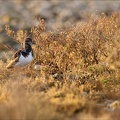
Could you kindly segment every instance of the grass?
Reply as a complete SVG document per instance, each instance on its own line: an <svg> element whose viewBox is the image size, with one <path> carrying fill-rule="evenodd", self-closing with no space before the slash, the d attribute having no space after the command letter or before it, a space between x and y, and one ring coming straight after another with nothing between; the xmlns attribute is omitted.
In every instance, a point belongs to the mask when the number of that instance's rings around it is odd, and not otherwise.
<svg viewBox="0 0 120 120"><path fill-rule="evenodd" d="M103 14L99 17L98 16L90 17L87 21L83 22L79 22L76 26L71 26L67 28L60 30L50 32L46 30L46 25L44 20L42 19L31 29L31 33L33 38L37 45L33 46L35 59L28 67L24 68L9 70L6 69L6 63L0 62L0 81L0 119L50 119L55 120L68 119L72 120L77 119L81 120L86 119L94 119L101 120L99 119L111 120L114 118L118 120L120 116L120 108L113 110L115 111L110 112L109 103L106 103L107 100L111 100L115 101L120 99L120 95L119 91L120 85L120 74L119 76L120 68L120 40L119 42L120 34L120 17L118 13L113 13L109 18ZM28 31L20 30L16 32L11 30L9 26L5 26L6 33L16 41L22 44L24 39L28 35ZM41 71L34 70L34 64L41 64Z"/></svg>

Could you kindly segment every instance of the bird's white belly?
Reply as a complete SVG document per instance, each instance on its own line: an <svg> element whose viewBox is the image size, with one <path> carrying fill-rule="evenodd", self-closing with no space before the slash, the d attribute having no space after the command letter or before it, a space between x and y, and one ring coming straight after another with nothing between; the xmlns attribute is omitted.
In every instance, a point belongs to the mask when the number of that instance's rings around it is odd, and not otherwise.
<svg viewBox="0 0 120 120"><path fill-rule="evenodd" d="M15 67L19 66L22 67L30 63L31 61L32 63L33 57L31 51L27 57L25 57L21 54L20 58L19 56L19 60L15 65Z"/></svg>

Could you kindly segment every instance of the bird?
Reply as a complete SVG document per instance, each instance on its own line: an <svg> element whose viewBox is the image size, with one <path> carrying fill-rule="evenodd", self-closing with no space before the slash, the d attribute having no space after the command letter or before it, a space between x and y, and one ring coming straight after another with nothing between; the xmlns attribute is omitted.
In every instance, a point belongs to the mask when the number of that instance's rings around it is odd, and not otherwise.
<svg viewBox="0 0 120 120"><path fill-rule="evenodd" d="M6 67L7 69L19 67L23 67L27 65L32 62L33 58L33 51L32 46L33 42L31 37L29 35L25 40L24 44L23 45L22 49L20 49L17 51L15 53L12 58L12 59L8 65Z"/></svg>

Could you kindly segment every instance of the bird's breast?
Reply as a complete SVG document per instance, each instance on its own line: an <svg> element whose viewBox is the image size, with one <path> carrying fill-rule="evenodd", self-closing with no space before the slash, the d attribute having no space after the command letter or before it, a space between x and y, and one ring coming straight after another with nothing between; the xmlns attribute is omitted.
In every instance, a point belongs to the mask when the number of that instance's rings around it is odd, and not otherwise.
<svg viewBox="0 0 120 120"><path fill-rule="evenodd" d="M31 63L33 59L32 52L31 52L25 57L21 54L18 61L15 65L16 66L24 66L30 63L30 61Z"/></svg>

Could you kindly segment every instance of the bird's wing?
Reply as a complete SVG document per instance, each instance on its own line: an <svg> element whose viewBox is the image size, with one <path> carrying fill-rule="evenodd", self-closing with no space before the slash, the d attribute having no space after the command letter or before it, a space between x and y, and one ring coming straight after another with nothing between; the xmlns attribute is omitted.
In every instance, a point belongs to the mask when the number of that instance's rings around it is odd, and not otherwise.
<svg viewBox="0 0 120 120"><path fill-rule="evenodd" d="M15 64L19 61L20 53L21 55L22 50L18 50L13 56L11 61L10 62L6 67L9 69L9 68L13 68Z"/></svg>
<svg viewBox="0 0 120 120"><path fill-rule="evenodd" d="M22 51L22 50L23 49L19 50L14 54L12 58L13 60L20 57L20 55ZM17 62L17 61L16 60L16 62Z"/></svg>

